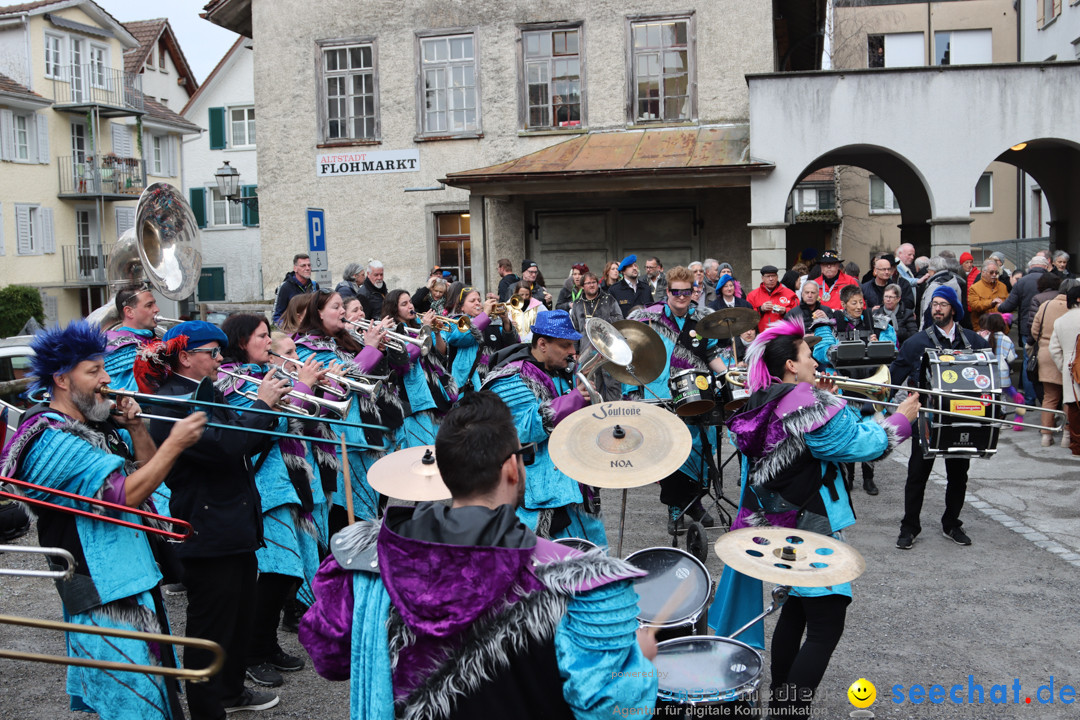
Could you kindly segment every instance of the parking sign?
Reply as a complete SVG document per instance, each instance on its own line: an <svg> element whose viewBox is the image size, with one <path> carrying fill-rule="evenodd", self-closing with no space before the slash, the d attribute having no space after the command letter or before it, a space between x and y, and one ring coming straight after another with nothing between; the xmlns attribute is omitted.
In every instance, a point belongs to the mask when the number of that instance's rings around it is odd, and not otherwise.
<svg viewBox="0 0 1080 720"><path fill-rule="evenodd" d="M331 286L332 280L328 260L328 255L326 247L326 239L325 216L323 209L308 207L306 213L306 218L309 252L312 265L312 276L319 285L327 288Z"/></svg>

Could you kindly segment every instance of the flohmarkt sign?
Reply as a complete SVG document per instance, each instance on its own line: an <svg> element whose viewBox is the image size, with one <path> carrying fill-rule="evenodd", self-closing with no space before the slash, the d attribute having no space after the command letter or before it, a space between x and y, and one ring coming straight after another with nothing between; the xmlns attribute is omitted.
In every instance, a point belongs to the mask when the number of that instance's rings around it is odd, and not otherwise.
<svg viewBox="0 0 1080 720"><path fill-rule="evenodd" d="M416 148L410 150L371 151L323 153L317 155L317 177L325 177L347 175L361 175L400 172L419 172L419 152Z"/></svg>

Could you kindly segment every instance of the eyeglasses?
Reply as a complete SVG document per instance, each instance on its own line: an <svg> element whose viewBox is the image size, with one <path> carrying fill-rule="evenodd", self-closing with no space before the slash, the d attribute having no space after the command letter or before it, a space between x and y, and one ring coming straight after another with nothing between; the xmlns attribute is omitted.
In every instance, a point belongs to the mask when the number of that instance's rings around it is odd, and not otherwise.
<svg viewBox="0 0 1080 720"><path fill-rule="evenodd" d="M673 289L669 288L668 291L672 296L677 297L691 297L694 291L693 288L679 289Z"/></svg>
<svg viewBox="0 0 1080 720"><path fill-rule="evenodd" d="M520 456L524 465L528 466L534 464L537 445L535 442L522 446L518 449L514 451L504 459L500 465L516 455Z"/></svg>
<svg viewBox="0 0 1080 720"><path fill-rule="evenodd" d="M214 347L212 348L202 348L188 349L187 352L192 353L205 353L209 354L213 358L220 358L222 352L220 347Z"/></svg>

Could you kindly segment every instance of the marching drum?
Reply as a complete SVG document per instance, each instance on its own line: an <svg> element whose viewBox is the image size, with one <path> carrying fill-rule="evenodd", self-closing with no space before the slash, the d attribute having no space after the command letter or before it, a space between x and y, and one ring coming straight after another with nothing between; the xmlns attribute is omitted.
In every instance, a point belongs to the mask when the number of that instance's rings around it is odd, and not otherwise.
<svg viewBox="0 0 1080 720"><path fill-rule="evenodd" d="M681 417L695 416L709 411L715 406L713 377L711 372L692 369L687 369L671 374L669 384L675 413Z"/></svg>
<svg viewBox="0 0 1080 720"><path fill-rule="evenodd" d="M690 554L676 548L656 547L637 551L626 558L627 562L647 572L647 576L635 579L634 588L640 597L638 618L640 626L657 628L657 639L662 640L704 633L707 629L707 616L705 611L712 597L712 582L710 573L702 562ZM665 607L675 591L684 583L689 584L689 592L682 592L680 601L674 609ZM670 610L670 615L665 619L656 620L662 610Z"/></svg>
<svg viewBox="0 0 1080 720"><path fill-rule="evenodd" d="M756 717L759 704L756 692L760 683L763 666L762 656L757 650L736 640L715 636L701 636L679 638L660 642L654 663L659 680L657 714L663 717L697 716L707 714L711 716ZM698 706L710 706L708 713L693 709Z"/></svg>
<svg viewBox="0 0 1080 720"><path fill-rule="evenodd" d="M922 389L955 393L971 397L970 399L950 398L932 394L924 394L923 407L925 412L920 413L918 425L925 457L983 457L995 454L1000 431L1000 424L988 421L1004 419L1003 405L994 403L1002 399L999 381L998 362L994 353L985 349L973 352L943 351L929 349L924 356L921 369ZM970 415L972 420L936 414L934 410Z"/></svg>
<svg viewBox="0 0 1080 720"><path fill-rule="evenodd" d="M733 413L739 410L746 403L750 396L750 391L746 388L744 383L737 385L731 381L729 376L731 371L723 374L717 384L719 391L719 404L723 406L728 413Z"/></svg>

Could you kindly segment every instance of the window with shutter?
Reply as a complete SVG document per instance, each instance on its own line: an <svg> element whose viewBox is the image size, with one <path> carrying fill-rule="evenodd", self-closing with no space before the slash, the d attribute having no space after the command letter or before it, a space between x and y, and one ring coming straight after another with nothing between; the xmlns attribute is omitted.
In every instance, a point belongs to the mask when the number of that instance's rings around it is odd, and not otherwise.
<svg viewBox="0 0 1080 720"><path fill-rule="evenodd" d="M116 226L118 239L126 231L134 226L135 216L135 207L126 206L116 207Z"/></svg>
<svg viewBox="0 0 1080 720"><path fill-rule="evenodd" d="M0 258L6 254L4 242L4 234L3 211L2 204L0 204Z"/></svg>
<svg viewBox="0 0 1080 720"><path fill-rule="evenodd" d="M43 252L47 254L55 254L56 250L54 237L53 212L53 208L41 208L39 211L40 224L42 240Z"/></svg>
<svg viewBox="0 0 1080 720"><path fill-rule="evenodd" d="M8 109L0 109L0 160L5 160L10 161L15 159L14 139L14 116L12 111Z"/></svg>
<svg viewBox="0 0 1080 720"><path fill-rule="evenodd" d="M16 220L17 242L16 250L18 255L32 255L41 253L35 247L34 217L38 206L15 204Z"/></svg>
<svg viewBox="0 0 1080 720"><path fill-rule="evenodd" d="M259 215L258 202L254 203L244 203L243 208L243 225L247 227L259 226ZM246 185L241 187L241 197L248 198L257 198L257 185Z"/></svg>
<svg viewBox="0 0 1080 720"><path fill-rule="evenodd" d="M49 135L48 120L48 115L41 113L35 113L37 144L37 159L40 164L50 164L48 137Z"/></svg>
<svg viewBox="0 0 1080 720"><path fill-rule="evenodd" d="M226 146L226 120L224 107L209 108L209 133L210 149L224 149Z"/></svg>
<svg viewBox="0 0 1080 720"><path fill-rule="evenodd" d="M190 189L189 193L190 201L190 205L199 228L206 228L205 188L197 187Z"/></svg>

